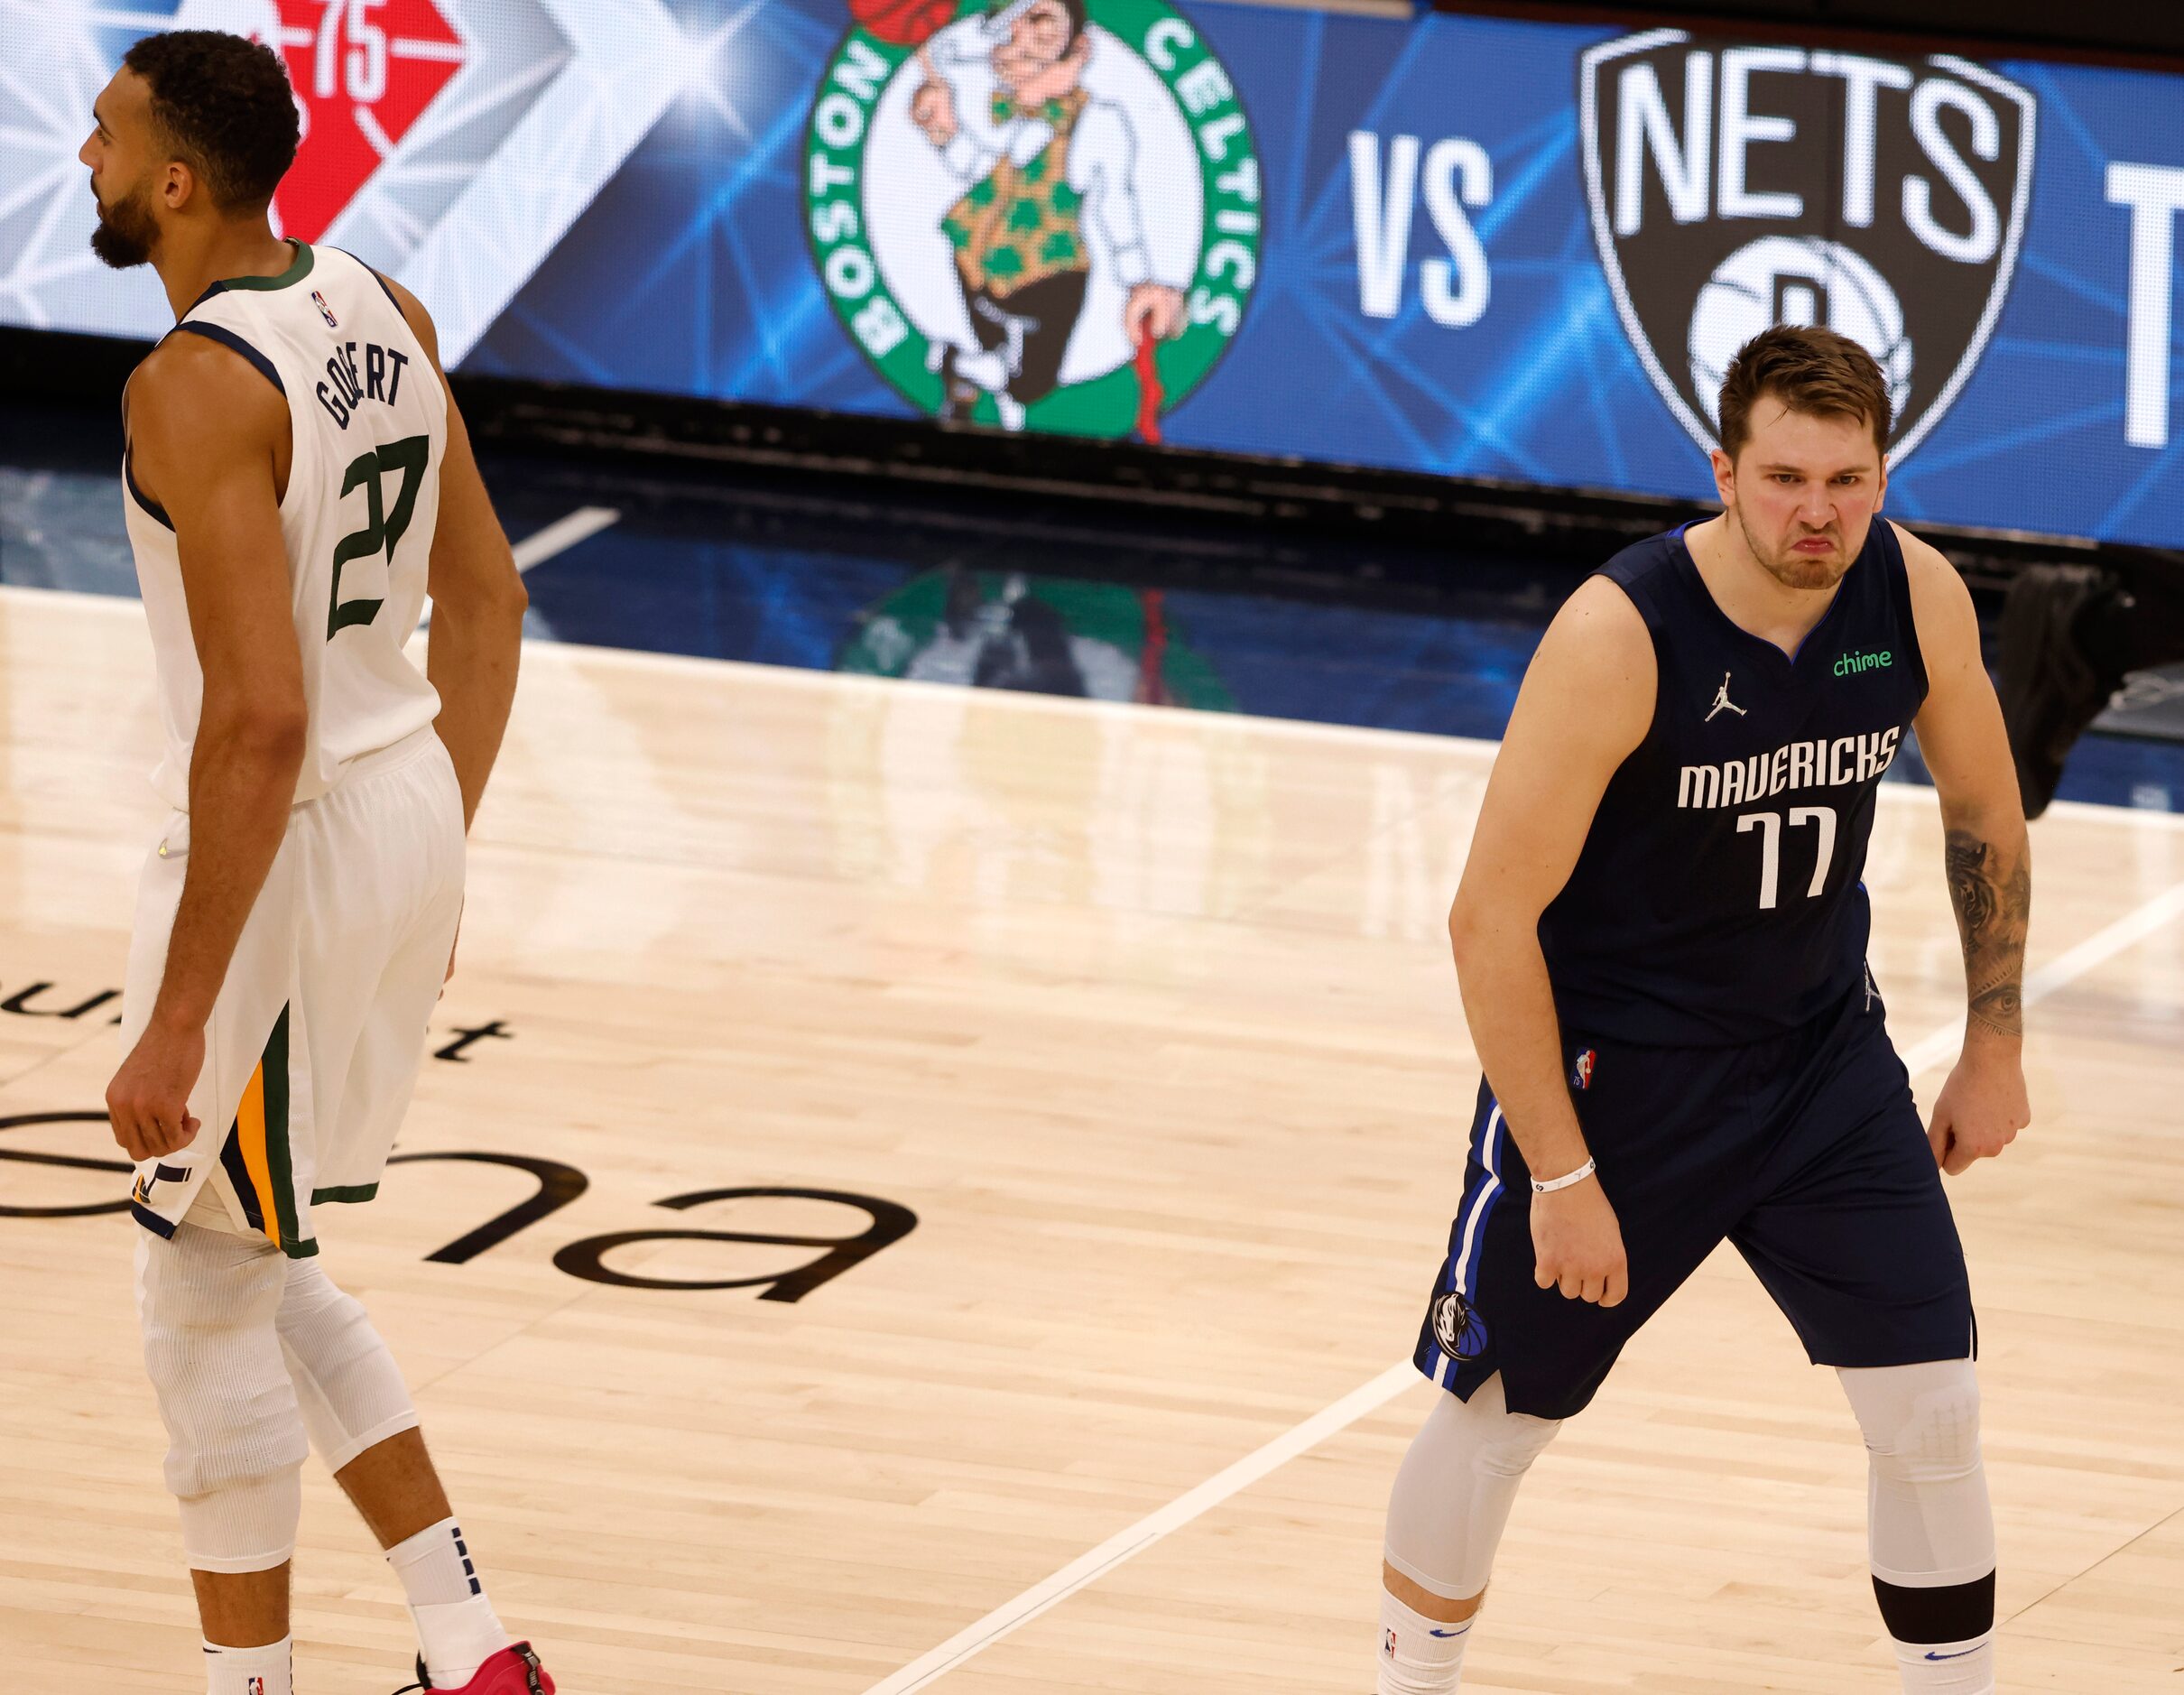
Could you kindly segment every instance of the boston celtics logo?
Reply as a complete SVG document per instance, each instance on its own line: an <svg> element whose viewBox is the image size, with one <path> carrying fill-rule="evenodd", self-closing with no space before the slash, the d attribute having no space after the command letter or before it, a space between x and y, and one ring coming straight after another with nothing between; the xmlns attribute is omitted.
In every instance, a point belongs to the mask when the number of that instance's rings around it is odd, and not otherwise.
<svg viewBox="0 0 2184 1695"><path fill-rule="evenodd" d="M1250 126L1227 73L1192 25L1161 0L849 0L856 22L834 57L812 110L806 167L809 227L820 280L848 334L909 403L932 415L1007 429L1161 440L1161 418L1204 381L1240 328L1259 269L1262 179Z"/></svg>

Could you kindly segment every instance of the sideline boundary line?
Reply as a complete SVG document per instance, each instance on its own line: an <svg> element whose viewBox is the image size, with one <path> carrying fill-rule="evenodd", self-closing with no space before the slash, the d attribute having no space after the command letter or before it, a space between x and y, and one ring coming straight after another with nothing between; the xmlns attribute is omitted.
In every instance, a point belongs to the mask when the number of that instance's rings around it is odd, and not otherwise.
<svg viewBox="0 0 2184 1695"><path fill-rule="evenodd" d="M1413 1382L1424 1382L1409 1360L1391 1368L1012 1598L906 1666L866 1690L863 1695L908 1695L924 1689L1134 1557L1390 1402ZM2022 1000L2030 1007L2184 915L2184 884L2179 882L2027 975ZM1902 1051L1908 1070L1916 1076L1948 1058L1961 1042L1964 1020L1954 1018Z"/></svg>
<svg viewBox="0 0 2184 1695"><path fill-rule="evenodd" d="M2028 1008L2155 932L2184 912L2184 884L2178 884L2147 901L2025 976L2022 998ZM1960 1015L1930 1033L1900 1055L1914 1078L1948 1060L1962 1042L1966 1020Z"/></svg>
<svg viewBox="0 0 2184 1695"><path fill-rule="evenodd" d="M1394 1366L1095 1548L865 1691L865 1695L904 1695L924 1688L1109 1571L1313 1447L1381 1408L1411 1385L1424 1382L1409 1360Z"/></svg>

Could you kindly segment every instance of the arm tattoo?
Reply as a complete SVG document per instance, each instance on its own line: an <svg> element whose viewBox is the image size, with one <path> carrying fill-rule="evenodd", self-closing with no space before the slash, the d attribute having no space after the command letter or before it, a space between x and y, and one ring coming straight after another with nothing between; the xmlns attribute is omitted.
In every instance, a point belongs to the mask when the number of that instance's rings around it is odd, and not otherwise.
<svg viewBox="0 0 2184 1695"><path fill-rule="evenodd" d="M2022 1035L2022 975L2031 895L2029 857L2021 852L2014 866L2004 871L1991 845L1963 830L1950 829L1946 834L1947 879L1959 927L1967 968L1969 1021L1999 1035Z"/></svg>

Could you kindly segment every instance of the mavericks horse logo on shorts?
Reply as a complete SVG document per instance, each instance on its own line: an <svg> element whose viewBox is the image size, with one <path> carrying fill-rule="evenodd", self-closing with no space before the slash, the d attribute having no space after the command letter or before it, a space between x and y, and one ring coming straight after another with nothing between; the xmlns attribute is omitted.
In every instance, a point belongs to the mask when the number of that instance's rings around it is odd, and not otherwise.
<svg viewBox="0 0 2184 1695"><path fill-rule="evenodd" d="M1461 1293L1450 1290L1436 1296L1430 1313L1435 1338L1442 1351L1454 1359L1476 1358L1486 1347L1487 1330L1485 1324Z"/></svg>

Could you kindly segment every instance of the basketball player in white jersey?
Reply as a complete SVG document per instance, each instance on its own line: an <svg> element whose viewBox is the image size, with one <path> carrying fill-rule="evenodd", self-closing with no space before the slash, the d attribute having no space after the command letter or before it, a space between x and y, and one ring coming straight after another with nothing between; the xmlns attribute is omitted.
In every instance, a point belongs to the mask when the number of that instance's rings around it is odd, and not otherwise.
<svg viewBox="0 0 2184 1695"><path fill-rule="evenodd" d="M536 1654L503 1631L427 1453L403 1377L362 1307L329 1282L318 1257L320 1222L336 1206L371 1199L414 1083L429 1015L451 964L462 899L465 832L495 756L513 699L525 596L438 365L432 323L415 300L346 253L275 238L267 208L298 144L297 108L275 53L228 33L180 30L138 42L93 107L97 127L80 151L101 215L92 245L110 265L153 264L180 321L134 373L125 399L127 521L155 650L167 746L153 783L173 810L143 875L125 997L124 1061L106 1096L116 1140L139 1162L133 1196L144 1355L171 1443L165 1466L199 1600L210 1695L292 1695L289 1581L309 1434L402 1579L421 1639L417 1688L476 1695L551 1695ZM429 589L437 609L425 674L403 655Z"/></svg>

